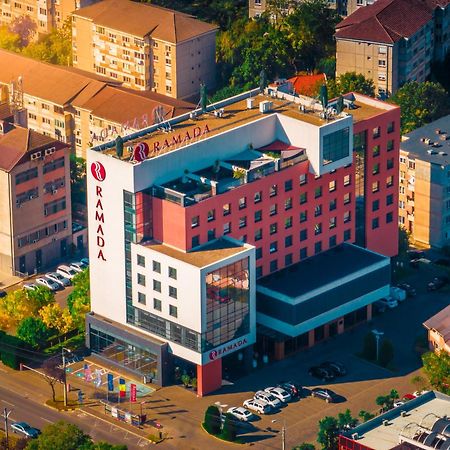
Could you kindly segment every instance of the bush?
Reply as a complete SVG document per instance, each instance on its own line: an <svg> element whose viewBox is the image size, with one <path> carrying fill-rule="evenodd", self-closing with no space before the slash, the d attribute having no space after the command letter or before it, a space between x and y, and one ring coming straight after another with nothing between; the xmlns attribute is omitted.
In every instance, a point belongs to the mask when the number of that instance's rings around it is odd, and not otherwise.
<svg viewBox="0 0 450 450"><path fill-rule="evenodd" d="M231 414L227 413L225 416L225 419L222 431L221 437L225 440L232 442L236 440L236 436L237 432L236 427L236 418Z"/></svg>
<svg viewBox="0 0 450 450"><path fill-rule="evenodd" d="M27 362L27 358L23 355L27 354L28 345L25 342L18 338L14 336L12 336L0 331L0 357L2 362L7 366L14 369L18 369L20 362Z"/></svg>
<svg viewBox="0 0 450 450"><path fill-rule="evenodd" d="M387 367L392 361L394 357L394 348L390 340L384 339L381 345L380 349L379 360L379 364L384 367Z"/></svg>
<svg viewBox="0 0 450 450"><path fill-rule="evenodd" d="M31 317L27 317L20 322L17 329L17 337L25 342L29 344L33 347L37 347L43 344L49 336L50 336L51 332L46 326L40 318Z"/></svg>
<svg viewBox="0 0 450 450"><path fill-rule="evenodd" d="M215 435L220 433L221 427L221 415L219 410L217 406L211 405L206 409L205 416L203 425L206 431L211 434Z"/></svg>
<svg viewBox="0 0 450 450"><path fill-rule="evenodd" d="M368 333L367 333L364 339L362 355L365 359L371 360L375 360L376 358L376 339L375 335L371 332L370 332Z"/></svg>

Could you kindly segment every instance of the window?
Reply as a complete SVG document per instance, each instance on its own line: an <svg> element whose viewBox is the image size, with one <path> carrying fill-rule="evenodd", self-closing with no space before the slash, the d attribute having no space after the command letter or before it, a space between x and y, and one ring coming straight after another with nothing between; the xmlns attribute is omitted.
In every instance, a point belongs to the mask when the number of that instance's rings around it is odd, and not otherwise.
<svg viewBox="0 0 450 450"><path fill-rule="evenodd" d="M277 205L275 204L273 205L271 205L270 208L269 215L272 216L276 215L277 213Z"/></svg>
<svg viewBox="0 0 450 450"><path fill-rule="evenodd" d="M140 267L145 267L145 257L141 255L137 255L137 265L142 266Z"/></svg>
<svg viewBox="0 0 450 450"><path fill-rule="evenodd" d="M331 248L337 245L337 239L336 235L332 235L334 236L330 236L329 241L329 247Z"/></svg>
<svg viewBox="0 0 450 450"><path fill-rule="evenodd" d="M159 292L161 292L161 282L157 280L154 279L153 282L153 290Z"/></svg>
<svg viewBox="0 0 450 450"><path fill-rule="evenodd" d="M307 174L301 174L299 177L299 184L302 185L306 184L307 182Z"/></svg>
<svg viewBox="0 0 450 450"><path fill-rule="evenodd" d="M373 139L375 139L379 137L380 137L381 133L381 128L379 127L375 127L374 129L373 127L372 136L373 134Z"/></svg>
<svg viewBox="0 0 450 450"><path fill-rule="evenodd" d="M255 259L257 260L262 258L263 254L262 248L260 247L258 248L256 248L255 253Z"/></svg>
<svg viewBox="0 0 450 450"><path fill-rule="evenodd" d="M231 212L231 204L229 203L223 205L223 216L226 216L230 214Z"/></svg>
<svg viewBox="0 0 450 450"><path fill-rule="evenodd" d="M137 274L137 283L142 286L145 286L146 284L146 279L145 275L138 273Z"/></svg>
<svg viewBox="0 0 450 450"><path fill-rule="evenodd" d="M344 236L343 234L344 241L347 241L351 239L351 229L346 229L348 230L344 230Z"/></svg>
<svg viewBox="0 0 450 450"><path fill-rule="evenodd" d="M336 209L337 207L337 199L334 199L329 202L329 211L332 211Z"/></svg>
<svg viewBox="0 0 450 450"><path fill-rule="evenodd" d="M291 265L293 261L293 257L292 253L285 255L285 266Z"/></svg>
<svg viewBox="0 0 450 450"><path fill-rule="evenodd" d="M288 229L292 227L293 221L292 216L285 218L285 229Z"/></svg>
<svg viewBox="0 0 450 450"><path fill-rule="evenodd" d="M320 186L315 189L315 198L320 198L322 195L322 187Z"/></svg>
<svg viewBox="0 0 450 450"><path fill-rule="evenodd" d="M262 273L262 268L261 266L257 266L255 272L255 274L256 278L260 278L262 276L263 272Z"/></svg>
<svg viewBox="0 0 450 450"><path fill-rule="evenodd" d="M291 246L292 246L293 242L293 240L292 235L290 235L285 237L285 247L287 248Z"/></svg>
<svg viewBox="0 0 450 450"><path fill-rule="evenodd" d="M304 212L300 212L299 220L301 224L302 223L306 221L307 221L307 211L302 211Z"/></svg>
<svg viewBox="0 0 450 450"><path fill-rule="evenodd" d="M372 183L372 192L375 193L379 191L379 183L380 182L376 181Z"/></svg>
<svg viewBox="0 0 450 450"><path fill-rule="evenodd" d="M393 121L388 124L387 131L388 133L392 133L395 129L395 122Z"/></svg>
<svg viewBox="0 0 450 450"><path fill-rule="evenodd" d="M379 200L374 200L372 203L372 211L375 212L373 211L378 211L379 209L380 203L379 205Z"/></svg>
<svg viewBox="0 0 450 450"><path fill-rule="evenodd" d="M344 196L344 205L349 204L351 201L351 193L346 193Z"/></svg>
<svg viewBox="0 0 450 450"><path fill-rule="evenodd" d="M305 229L300 231L300 241L305 241L307 238L307 229Z"/></svg>
<svg viewBox="0 0 450 450"><path fill-rule="evenodd" d="M239 218L239 228L243 228L247 226L247 218L246 216Z"/></svg>
<svg viewBox="0 0 450 450"><path fill-rule="evenodd" d="M349 127L339 130L338 130L323 137L323 163L324 165L332 163L348 156L349 152Z"/></svg>
<svg viewBox="0 0 450 450"><path fill-rule="evenodd" d="M288 192L292 190L293 186L292 179L290 180L285 181L284 186L285 192Z"/></svg>
<svg viewBox="0 0 450 450"><path fill-rule="evenodd" d="M176 318L178 317L178 314L177 307L173 305L169 305L169 315Z"/></svg>
<svg viewBox="0 0 450 450"><path fill-rule="evenodd" d="M307 193L305 192L300 194L300 204L305 204L307 201Z"/></svg>
<svg viewBox="0 0 450 450"><path fill-rule="evenodd" d="M270 272L273 272L278 270L278 262L277 260L273 260L271 261L270 262Z"/></svg>
<svg viewBox="0 0 450 450"><path fill-rule="evenodd" d="M329 182L329 192L332 192L336 190L336 182L337 181L333 180Z"/></svg>
<svg viewBox="0 0 450 450"><path fill-rule="evenodd" d="M174 268L169 266L168 269L168 274L169 278L173 278L171 279L177 280L177 269Z"/></svg>
<svg viewBox="0 0 450 450"><path fill-rule="evenodd" d="M16 174L15 179L15 184L18 185L34 178L38 178L38 171L37 167L30 169L20 173Z"/></svg>
<svg viewBox="0 0 450 450"><path fill-rule="evenodd" d="M386 206L388 206L392 204L393 204L393 194L389 194L388 196L387 194L386 201Z"/></svg>
<svg viewBox="0 0 450 450"><path fill-rule="evenodd" d="M243 197L239 199L239 209L243 209L246 208L246 197Z"/></svg>
<svg viewBox="0 0 450 450"><path fill-rule="evenodd" d="M269 191L269 196L272 197L276 196L277 194L277 185L272 185Z"/></svg>
<svg viewBox="0 0 450 450"><path fill-rule="evenodd" d="M374 218L373 220L372 218L372 229L376 229L379 228L379 220L378 218Z"/></svg>
<svg viewBox="0 0 450 450"><path fill-rule="evenodd" d="M336 217L331 217L329 220L329 229L332 229L336 227Z"/></svg>
<svg viewBox="0 0 450 450"><path fill-rule="evenodd" d="M255 230L254 240L257 241L262 239L262 229L259 229Z"/></svg>
<svg viewBox="0 0 450 450"><path fill-rule="evenodd" d="M191 228L195 228L199 226L200 221L199 216L194 216L193 218L192 216L191 223Z"/></svg>
<svg viewBox="0 0 450 450"><path fill-rule="evenodd" d="M300 254L299 252L300 260L307 258L308 254L307 247L304 247L300 249Z"/></svg>
<svg viewBox="0 0 450 450"><path fill-rule="evenodd" d="M223 234L225 235L230 233L231 231L231 224L232 223L228 222L223 225Z"/></svg>
<svg viewBox="0 0 450 450"><path fill-rule="evenodd" d="M320 235L322 232L322 224L320 223L314 225L314 234L316 235Z"/></svg>
<svg viewBox="0 0 450 450"><path fill-rule="evenodd" d="M58 169L59 168L64 167L65 163L64 157L62 157L57 159L56 159L48 163L44 164L43 171L44 174Z"/></svg>
<svg viewBox="0 0 450 450"><path fill-rule="evenodd" d="M175 299L177 299L177 288L174 287L169 285L169 296Z"/></svg>
<svg viewBox="0 0 450 450"><path fill-rule="evenodd" d="M207 221L209 222L215 220L215 209L211 209L213 210L209 210L207 214Z"/></svg>
<svg viewBox="0 0 450 450"><path fill-rule="evenodd" d="M394 148L394 142L393 140L389 140L387 143L387 150L388 152L393 150Z"/></svg>
<svg viewBox="0 0 450 450"><path fill-rule="evenodd" d="M215 238L215 229L209 229L207 233L207 238L208 242L214 240Z"/></svg>
<svg viewBox="0 0 450 450"><path fill-rule="evenodd" d="M191 238L191 246L192 248L197 247L200 243L200 239L199 235L196 235Z"/></svg>
<svg viewBox="0 0 450 450"><path fill-rule="evenodd" d="M271 243L270 244L269 250L270 254L277 252L278 248L278 246L277 241L275 241Z"/></svg>
<svg viewBox="0 0 450 450"><path fill-rule="evenodd" d="M314 216L317 217L322 215L322 205L316 205L315 208Z"/></svg>
<svg viewBox="0 0 450 450"><path fill-rule="evenodd" d="M269 230L271 235L277 233L277 223L274 223L270 225Z"/></svg>
<svg viewBox="0 0 450 450"><path fill-rule="evenodd" d="M321 252L322 250L322 242L320 241L315 243L314 248L315 254L317 254Z"/></svg>
<svg viewBox="0 0 450 450"><path fill-rule="evenodd" d="M393 186L394 182L394 177L392 176L390 176L386 178L386 186L389 187Z"/></svg>
<svg viewBox="0 0 450 450"><path fill-rule="evenodd" d="M349 211L348 211L344 212L343 220L345 224L346 223L347 223L351 221L351 212Z"/></svg>
<svg viewBox="0 0 450 450"><path fill-rule="evenodd" d="M351 184L351 176L349 175L345 175L344 178L344 186L347 186Z"/></svg>
<svg viewBox="0 0 450 450"><path fill-rule="evenodd" d="M386 223L390 223L393 222L393 214L394 213L390 212L386 214Z"/></svg>
<svg viewBox="0 0 450 450"><path fill-rule="evenodd" d="M254 216L254 222L256 223L261 221L262 219L262 210L257 210L259 211L255 211Z"/></svg>
<svg viewBox="0 0 450 450"><path fill-rule="evenodd" d="M255 204L261 202L262 200L262 193L261 191L254 193L254 202Z"/></svg>
<svg viewBox="0 0 450 450"><path fill-rule="evenodd" d="M392 159L388 159L387 162L387 168L388 170L394 168L394 158L390 158Z"/></svg>
<svg viewBox="0 0 450 450"><path fill-rule="evenodd" d="M138 292L138 303L141 304L145 305L146 303L146 295L144 293Z"/></svg>
<svg viewBox="0 0 450 450"><path fill-rule="evenodd" d="M380 155L380 145L377 145L373 147L372 153L373 157L376 157Z"/></svg>
<svg viewBox="0 0 450 450"><path fill-rule="evenodd" d="M153 271L157 273L161 273L161 266L160 262L154 261L153 259L152 263Z"/></svg>
<svg viewBox="0 0 450 450"><path fill-rule="evenodd" d="M52 215L58 213L58 212L66 209L66 200L67 199L64 198L57 200L44 204L44 215L47 216Z"/></svg>

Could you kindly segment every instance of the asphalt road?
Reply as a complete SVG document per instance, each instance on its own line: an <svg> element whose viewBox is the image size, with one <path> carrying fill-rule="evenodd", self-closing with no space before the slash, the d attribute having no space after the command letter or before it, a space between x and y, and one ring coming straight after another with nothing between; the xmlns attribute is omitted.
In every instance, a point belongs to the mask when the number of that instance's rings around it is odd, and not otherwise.
<svg viewBox="0 0 450 450"><path fill-rule="evenodd" d="M135 450L148 447L148 443L141 442L137 437L128 434L118 427L112 426L108 423L95 418L81 411L65 412L59 412L34 401L27 396L7 390L0 386L0 407L2 412L5 407L9 410L13 410L9 417L10 423L17 421L24 421L28 423L32 426L42 430L48 424L63 420L73 423L92 437L94 441L106 441L113 444L126 444L130 450Z"/></svg>

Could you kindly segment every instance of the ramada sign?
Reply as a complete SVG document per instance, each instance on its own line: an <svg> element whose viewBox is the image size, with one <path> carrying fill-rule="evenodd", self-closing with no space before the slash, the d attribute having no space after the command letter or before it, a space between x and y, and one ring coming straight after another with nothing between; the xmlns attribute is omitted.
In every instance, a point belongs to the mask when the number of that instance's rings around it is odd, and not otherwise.
<svg viewBox="0 0 450 450"><path fill-rule="evenodd" d="M209 359L213 361L214 360L227 354L241 347L246 344L247 344L247 340L248 339L244 338L239 340L223 346L211 351L209 354Z"/></svg>
<svg viewBox="0 0 450 450"><path fill-rule="evenodd" d="M95 189L96 195L95 214L96 232L97 254L97 258L106 261L103 251L105 244L103 227L104 223L104 215L102 201L103 196L102 193L102 187L96 184ZM94 178L99 182L103 182L106 177L106 171L103 165L99 162L95 162L91 164L91 172Z"/></svg>

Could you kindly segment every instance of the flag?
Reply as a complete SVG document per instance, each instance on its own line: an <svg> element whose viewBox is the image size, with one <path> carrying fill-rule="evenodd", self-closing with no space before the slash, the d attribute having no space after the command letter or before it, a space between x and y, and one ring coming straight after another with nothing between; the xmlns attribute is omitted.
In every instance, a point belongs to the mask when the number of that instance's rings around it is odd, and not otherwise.
<svg viewBox="0 0 450 450"><path fill-rule="evenodd" d="M90 367L88 364L85 364L84 367L84 372L85 380L86 382L90 382L92 379L92 375Z"/></svg>
<svg viewBox="0 0 450 450"><path fill-rule="evenodd" d="M130 401L132 402L136 402L136 398L137 394L136 384L130 384Z"/></svg>
<svg viewBox="0 0 450 450"><path fill-rule="evenodd" d="M108 373L107 376L108 387L108 391L114 391L114 378L112 373Z"/></svg>
<svg viewBox="0 0 450 450"><path fill-rule="evenodd" d="M95 381L95 385L98 389L101 386L102 382L102 373L101 369L96 369L95 372L96 377Z"/></svg>
<svg viewBox="0 0 450 450"><path fill-rule="evenodd" d="M126 397L126 384L125 379L119 378L119 392L120 398L122 398Z"/></svg>

